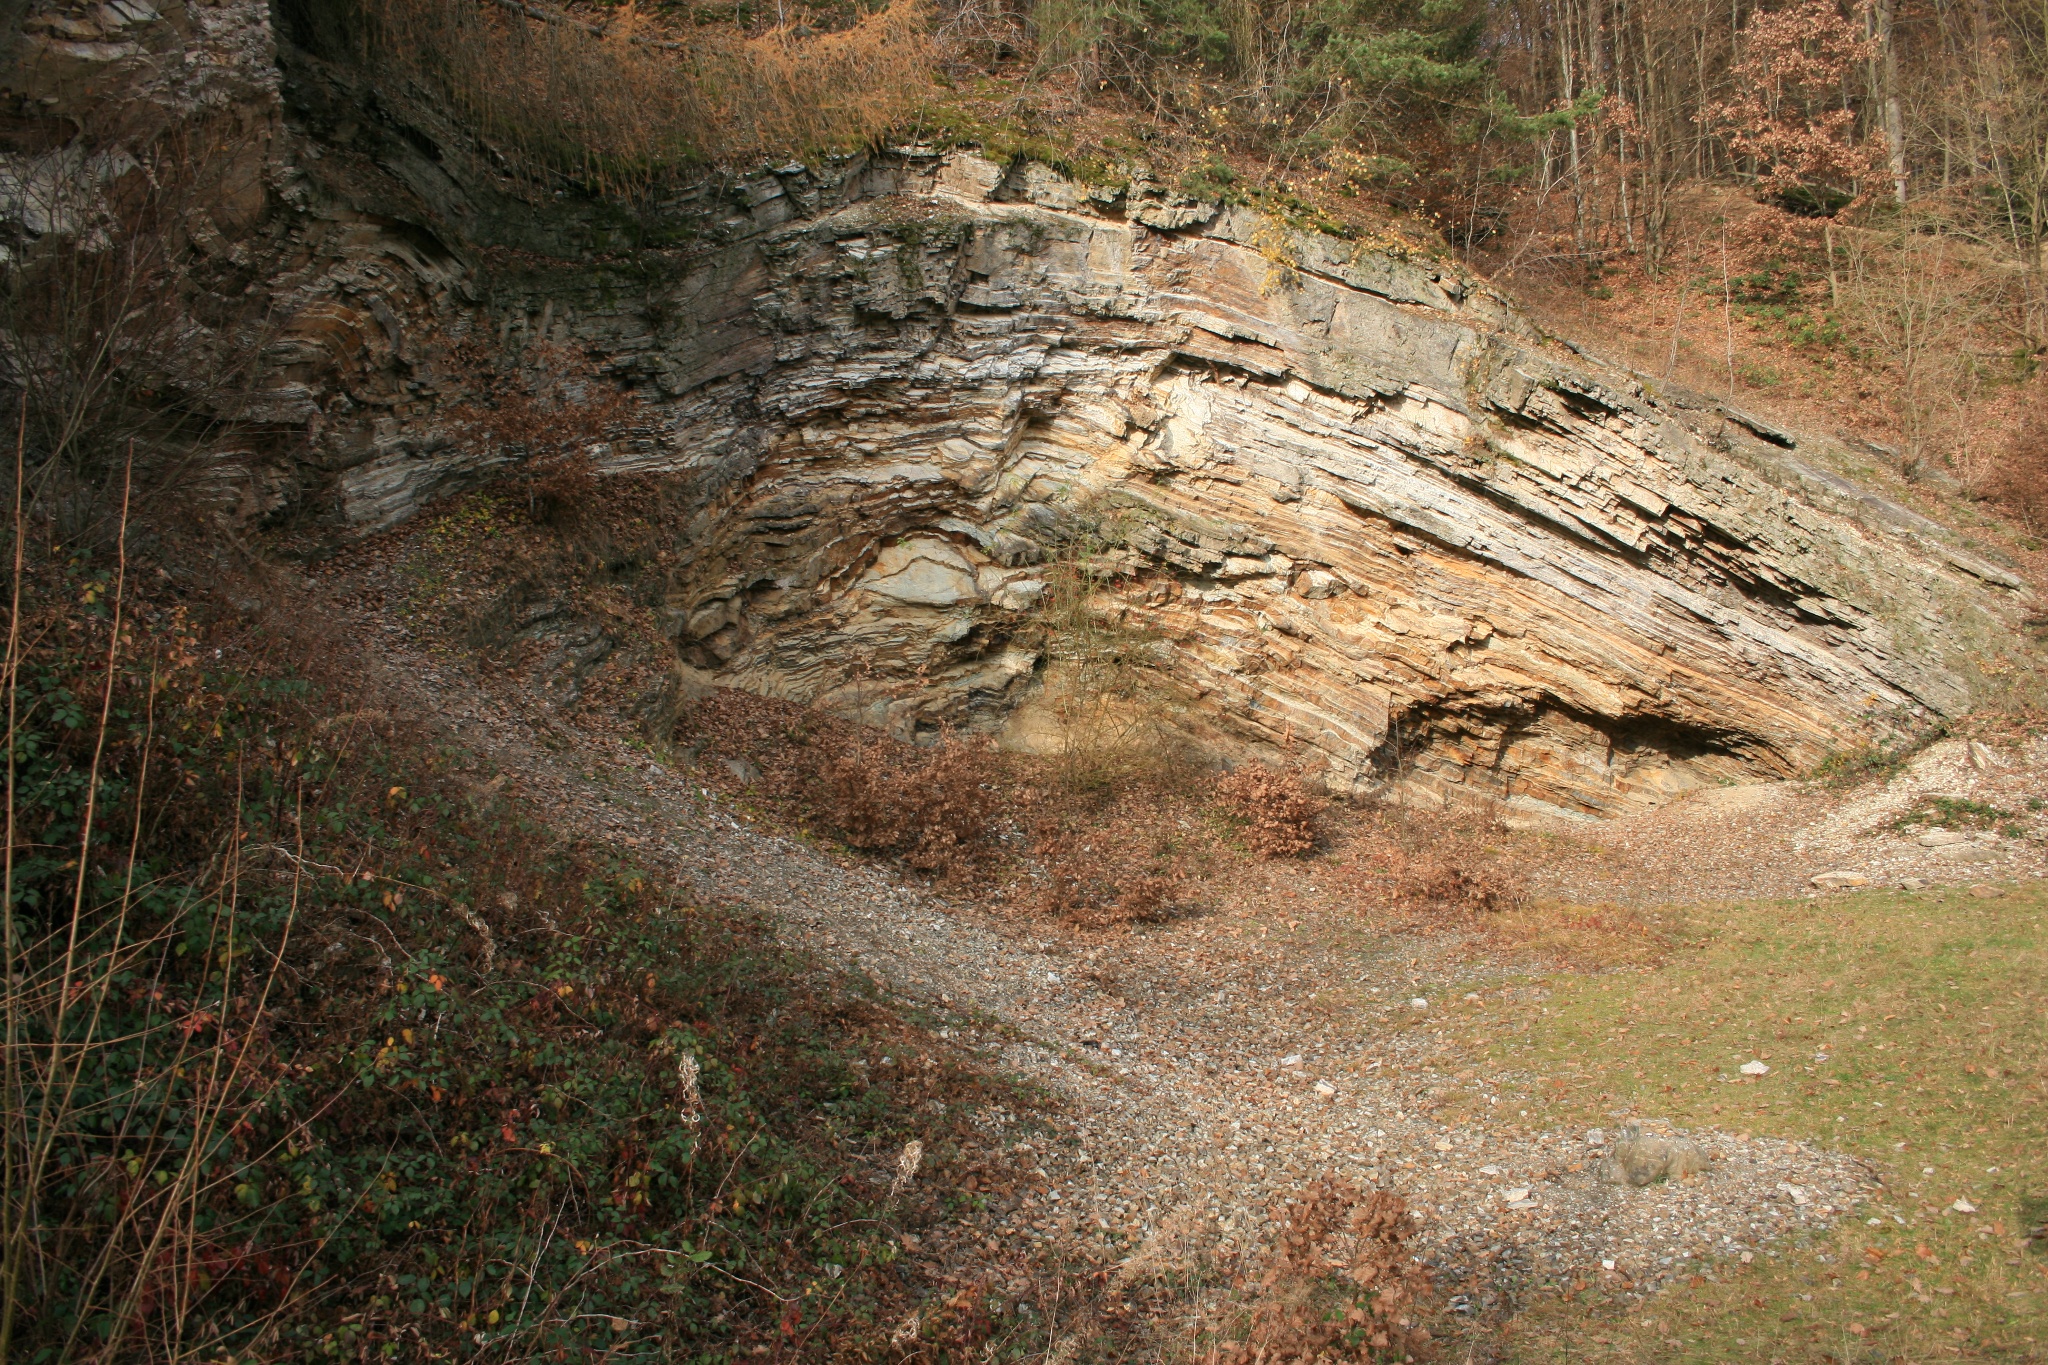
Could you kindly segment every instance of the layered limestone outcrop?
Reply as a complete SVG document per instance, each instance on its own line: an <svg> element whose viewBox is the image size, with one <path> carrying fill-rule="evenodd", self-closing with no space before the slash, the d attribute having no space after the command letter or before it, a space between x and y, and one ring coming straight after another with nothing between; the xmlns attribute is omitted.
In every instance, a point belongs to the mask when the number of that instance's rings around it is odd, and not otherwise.
<svg viewBox="0 0 2048 1365"><path fill-rule="evenodd" d="M1551 343L1487 286L1399 244L1345 241L1174 192L1138 171L1112 186L1076 183L1043 166L921 148L703 180L629 212L575 195L534 195L428 96L353 69L304 9L233 1L240 54L277 51L284 78L246 83L248 101L274 100L267 225L240 234L278 301L265 420L301 436L288 461L247 457L245 508L312 498L361 531L391 525L509 457L463 440L448 413L467 395L457 345L567 347L637 391L636 430L596 451L600 471L668 479L679 511L662 613L688 678L859 711L910 736L966 728L1044 743L1044 689L1062 683L1047 602L1081 586L1184 729L1218 752L1295 764L1343 794L1399 783L1423 800L1480 798L1567 815L1623 812L1708 782L1789 775L1841 744L1970 705L1961 659L1999 644L2025 587L1939 526L1829 473L1833 449Z"/></svg>
<svg viewBox="0 0 2048 1365"><path fill-rule="evenodd" d="M1092 205L1085 190L1035 166L1005 172L963 154L905 170L897 191L764 231L736 282L755 368L721 379L674 375L675 422L640 460L689 455L708 473L743 450L744 470L689 528L697 559L670 595L684 660L723 682L798 698L834 697L856 661L899 682L891 700L898 725L999 725L1039 681L1043 660L1017 644L1053 562L1082 551L1115 569L1095 590L1208 737L1315 769L1335 791L1365 791L1398 773L1419 790L1578 813L1623 811L1705 782L1796 771L1854 735L1968 699L1943 662L1958 623L2019 585L1912 514L1842 488L1766 425L1545 345L1501 299L1444 267L1277 226L1247 209L1170 204L1172 229L1152 226L1145 201ZM752 423L738 424L720 384L742 388Z"/></svg>

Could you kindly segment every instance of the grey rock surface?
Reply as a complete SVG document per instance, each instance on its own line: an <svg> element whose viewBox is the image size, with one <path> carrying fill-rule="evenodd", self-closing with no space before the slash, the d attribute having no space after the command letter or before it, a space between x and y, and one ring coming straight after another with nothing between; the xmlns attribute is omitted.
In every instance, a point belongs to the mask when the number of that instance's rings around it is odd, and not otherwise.
<svg viewBox="0 0 2048 1365"><path fill-rule="evenodd" d="M1600 1169L1600 1178L1608 1183L1640 1188L1662 1180L1683 1180L1704 1172L1710 1164L1707 1152L1691 1138L1679 1134L1646 1132L1640 1124L1627 1124L1616 1136L1612 1150Z"/></svg>

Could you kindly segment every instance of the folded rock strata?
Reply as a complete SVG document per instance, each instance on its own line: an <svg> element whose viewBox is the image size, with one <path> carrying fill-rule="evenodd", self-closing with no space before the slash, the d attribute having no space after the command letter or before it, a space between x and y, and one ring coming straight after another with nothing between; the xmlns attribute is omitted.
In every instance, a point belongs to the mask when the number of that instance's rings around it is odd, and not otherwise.
<svg viewBox="0 0 2048 1365"><path fill-rule="evenodd" d="M1874 725L1967 703L1961 681L1943 666L1944 628L2016 583L1950 548L1920 518L1835 486L1760 423L1543 346L1505 303L1450 271L1317 236L1286 234L1241 208L1168 230L1087 209L1082 191L1035 166L1023 177L964 155L897 168L893 192L783 223L704 267L676 293L718 320L716 350L657 345L667 423L621 465L685 472L718 489L685 532L694 559L670 589L670 618L684 662L726 684L868 712L906 732L980 726L1046 738L1011 718L1045 673L1032 617L1052 574L1086 561L1095 607L1125 628L1190 728L1216 744L1307 767L1338 792L1367 791L1392 776L1426 799L1471 794L1550 812L1615 813L1711 781L1790 774Z"/></svg>
<svg viewBox="0 0 2048 1365"><path fill-rule="evenodd" d="M1960 548L1948 530L1860 490L1828 470L1830 449L1548 342L1504 299L1458 270L1395 245L1344 241L1175 193L1140 173L1113 187L1078 184L1043 166L916 148L701 181L631 216L585 197L523 193L476 137L420 93L349 68L305 8L224 0L208 21L236 42L215 64L282 61L239 98L271 127L267 219L223 248L266 276L280 313L264 420L305 436L288 476L252 458L246 504L325 496L360 530L391 525L507 458L464 439L449 413L467 397L457 346L557 344L587 357L642 397L632 436L599 449L600 472L660 476L680 491L663 618L691 678L834 706L916 736L954 728L1060 743L1045 697L1062 687L1061 640L1048 603L1082 598L1181 729L1220 753L1297 765L1340 794L1398 785L1419 800L1481 799L1561 815L1621 813L1706 783L1791 775L1839 745L1970 704L1960 658L2004 641L2023 584Z"/></svg>

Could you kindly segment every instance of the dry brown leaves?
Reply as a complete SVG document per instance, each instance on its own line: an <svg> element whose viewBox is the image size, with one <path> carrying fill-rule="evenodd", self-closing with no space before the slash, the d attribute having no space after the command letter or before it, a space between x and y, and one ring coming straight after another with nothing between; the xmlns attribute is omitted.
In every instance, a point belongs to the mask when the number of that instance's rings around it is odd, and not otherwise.
<svg viewBox="0 0 2048 1365"><path fill-rule="evenodd" d="M1526 879L1506 843L1495 842L1496 831L1484 814L1441 813L1432 816L1401 810L1369 814L1352 844L1350 861L1337 866L1337 873L1350 881L1358 899L1375 904L1403 920L1438 927L1472 926L1527 904Z"/></svg>
<svg viewBox="0 0 2048 1365"><path fill-rule="evenodd" d="M1222 778L1215 787L1227 811L1245 824L1244 839L1253 852L1266 859L1311 853L1317 842L1317 817L1327 804L1305 792L1298 778L1248 763Z"/></svg>
<svg viewBox="0 0 2048 1365"><path fill-rule="evenodd" d="M954 884L1009 885L994 897L1018 909L1088 927L1168 919L1184 907L1192 864L1190 831L1199 829L1200 805L1136 776L1105 789L1072 790L1044 761L996 751L984 739L950 738L930 747L906 744L871 728L798 705L723 689L681 707L671 738L715 784L744 788L802 826L820 828L854 851L884 857Z"/></svg>
<svg viewBox="0 0 2048 1365"><path fill-rule="evenodd" d="M871 731L850 733L836 728L819 732L809 803L856 849L896 855L910 868L951 877L964 873L987 855L986 840L997 775L986 747L950 740L926 750L898 744Z"/></svg>
<svg viewBox="0 0 2048 1365"><path fill-rule="evenodd" d="M1272 1210L1282 1234L1261 1281L1261 1296L1245 1340L1212 1347L1207 1365L1304 1365L1369 1360L1390 1354L1425 1359L1432 1336L1421 1323L1431 1291L1430 1274L1406 1249L1418 1226L1399 1195L1324 1176Z"/></svg>

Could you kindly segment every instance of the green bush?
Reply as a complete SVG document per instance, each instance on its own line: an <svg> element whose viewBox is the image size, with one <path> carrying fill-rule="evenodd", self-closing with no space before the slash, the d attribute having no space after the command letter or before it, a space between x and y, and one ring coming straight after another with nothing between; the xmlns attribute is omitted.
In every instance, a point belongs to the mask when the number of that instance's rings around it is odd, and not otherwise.
<svg viewBox="0 0 2048 1365"><path fill-rule="evenodd" d="M28 572L13 621L7 1018L5 1263L0 1355L19 1360L551 1356L561 1352L715 1360L764 1344L859 1359L904 1317L916 1288L896 1262L900 1233L946 1213L939 1194L889 1189L894 1160L912 1138L943 1161L987 1087L894 1017L777 951L761 925L684 902L649 872L531 823L514 803L463 783L461 761L334 684L318 684L267 661L308 644L200 625L175 599L124 602L121 577L82 557ZM868 1080L858 1054L878 1032L908 1064ZM939 1314L925 1319L926 1338L967 1340L983 1329Z"/></svg>

